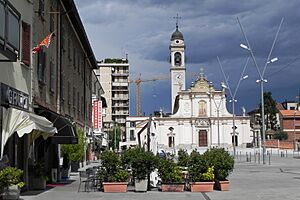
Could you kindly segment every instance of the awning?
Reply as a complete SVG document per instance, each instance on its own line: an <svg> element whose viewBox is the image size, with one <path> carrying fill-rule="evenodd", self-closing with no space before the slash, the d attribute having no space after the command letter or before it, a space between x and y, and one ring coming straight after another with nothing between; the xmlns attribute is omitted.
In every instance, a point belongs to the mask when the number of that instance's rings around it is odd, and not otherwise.
<svg viewBox="0 0 300 200"><path fill-rule="evenodd" d="M30 137L30 141L32 141L40 136L42 136L46 140L49 136L53 136L57 131L56 127L53 127L53 123L48 120L44 117L31 113L13 108L11 108L11 107L7 109L3 107L3 111L2 134L1 153L1 157L2 159L4 147L8 140L10 136L12 136L16 131L19 137L21 137L26 134L31 133Z"/></svg>
<svg viewBox="0 0 300 200"><path fill-rule="evenodd" d="M57 129L58 133L50 139L53 144L77 144L78 142L78 138L77 136L75 124L69 119L63 116L42 107L38 107L40 108L35 108L35 112L40 115L45 117L52 122Z"/></svg>
<svg viewBox="0 0 300 200"><path fill-rule="evenodd" d="M102 106L103 108L107 108L107 103L105 97L101 96Z"/></svg>

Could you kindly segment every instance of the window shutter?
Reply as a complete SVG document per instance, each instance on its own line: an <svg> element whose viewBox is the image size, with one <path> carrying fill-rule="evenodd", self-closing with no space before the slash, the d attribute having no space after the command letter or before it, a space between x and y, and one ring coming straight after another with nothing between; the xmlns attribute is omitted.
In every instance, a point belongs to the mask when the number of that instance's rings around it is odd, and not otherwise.
<svg viewBox="0 0 300 200"><path fill-rule="evenodd" d="M31 29L30 24L28 24L22 21L22 59L21 61L25 64L29 66L30 64L30 58L31 54L30 49L30 43Z"/></svg>

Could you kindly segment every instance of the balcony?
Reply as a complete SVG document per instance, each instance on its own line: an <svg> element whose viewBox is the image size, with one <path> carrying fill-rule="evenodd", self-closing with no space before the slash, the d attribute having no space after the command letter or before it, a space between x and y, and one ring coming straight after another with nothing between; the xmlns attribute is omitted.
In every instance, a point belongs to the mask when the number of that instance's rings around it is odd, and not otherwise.
<svg viewBox="0 0 300 200"><path fill-rule="evenodd" d="M112 99L113 100L128 100L129 99L129 95L115 95L117 96L113 96Z"/></svg>
<svg viewBox="0 0 300 200"><path fill-rule="evenodd" d="M120 103L118 104L113 104L112 107L117 108L129 107L129 104L127 103Z"/></svg>
<svg viewBox="0 0 300 200"><path fill-rule="evenodd" d="M124 82L114 82L113 81L112 86L124 86L128 87L129 85L128 80L127 82L123 81Z"/></svg>

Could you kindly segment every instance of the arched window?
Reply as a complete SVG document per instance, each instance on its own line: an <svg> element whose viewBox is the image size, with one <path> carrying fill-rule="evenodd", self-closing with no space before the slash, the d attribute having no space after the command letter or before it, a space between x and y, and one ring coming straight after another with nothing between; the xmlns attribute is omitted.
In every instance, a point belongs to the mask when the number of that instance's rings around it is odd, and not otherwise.
<svg viewBox="0 0 300 200"><path fill-rule="evenodd" d="M176 66L181 66L181 54L178 52L177 51L174 55L174 62Z"/></svg>
<svg viewBox="0 0 300 200"><path fill-rule="evenodd" d="M199 114L198 112L199 116L206 116L206 102L204 101L200 101L198 102Z"/></svg>

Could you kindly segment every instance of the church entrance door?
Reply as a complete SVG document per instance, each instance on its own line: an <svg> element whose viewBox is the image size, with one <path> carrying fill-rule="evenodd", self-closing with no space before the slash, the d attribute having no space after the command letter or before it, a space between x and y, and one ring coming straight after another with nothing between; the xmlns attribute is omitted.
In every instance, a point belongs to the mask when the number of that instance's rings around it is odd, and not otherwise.
<svg viewBox="0 0 300 200"><path fill-rule="evenodd" d="M207 139L207 131L205 130L199 130L199 147L207 147L207 142L208 144Z"/></svg>

